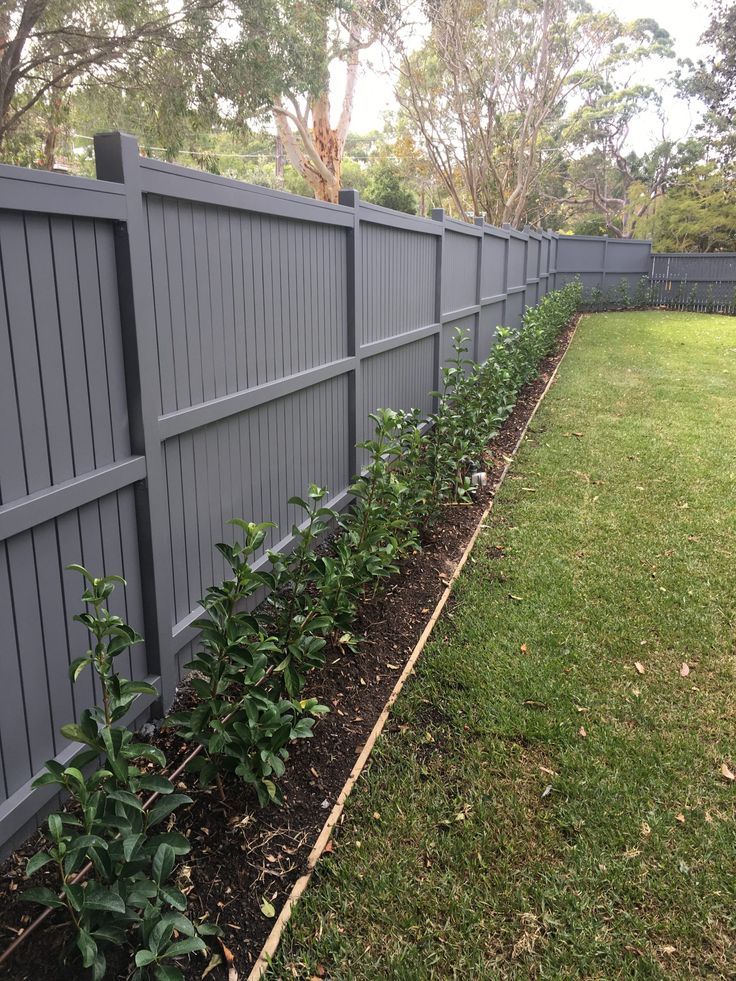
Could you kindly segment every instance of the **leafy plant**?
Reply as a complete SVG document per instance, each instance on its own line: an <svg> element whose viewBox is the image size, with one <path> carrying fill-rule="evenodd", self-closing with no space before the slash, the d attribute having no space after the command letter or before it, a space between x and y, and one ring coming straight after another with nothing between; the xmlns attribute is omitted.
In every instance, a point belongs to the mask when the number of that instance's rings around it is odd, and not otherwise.
<svg viewBox="0 0 736 981"><path fill-rule="evenodd" d="M632 305L632 301L628 279L622 278L619 282L616 292L618 305L625 310L630 309Z"/></svg>
<svg viewBox="0 0 736 981"><path fill-rule="evenodd" d="M125 680L117 673L114 659L143 638L104 605L117 584L126 584L119 576L95 577L79 565L68 567L80 573L86 584L82 597L88 609L73 618L86 626L95 643L69 666L70 676L74 682L88 665L92 667L100 683L103 704L83 711L79 722L62 726L61 735L88 746L65 767L53 760L46 763L47 772L35 781L34 786L57 785L69 794L75 806L72 811L50 814L46 827L47 848L30 858L26 871L29 876L50 864L56 867L58 893L43 885L26 890L25 897L49 908L63 908L74 927L76 947L95 980L104 977L106 967L105 946L122 944L132 928L135 937L148 923L158 922L175 910L179 921L187 921L193 937L198 931L183 915L187 898L168 882L179 856L187 853L190 845L182 835L154 830L179 807L192 801L188 795L174 793L173 785L159 772L167 763L160 749L135 741L133 733L119 723L138 694L158 694L149 683ZM147 811L141 799L142 792L161 796ZM86 881L80 873L88 866L92 866ZM101 761L101 765L85 776L85 770ZM153 766L153 770L137 765L142 761Z"/></svg>
<svg viewBox="0 0 736 981"><path fill-rule="evenodd" d="M327 489L311 484L308 493L308 501L296 496L288 502L304 511L305 519L301 524L292 526L294 546L290 555L286 556L274 551L268 553L272 571L265 577L270 590L264 613L269 629L277 639L282 654L275 671L283 674L286 690L292 697L298 695L305 682L305 671L322 666L324 662L325 635L333 628L332 618L325 611L319 592L313 585L316 575L314 556L314 545L333 522L337 522L338 513L323 503L327 496Z"/></svg>
<svg viewBox="0 0 736 981"><path fill-rule="evenodd" d="M400 558L418 546L417 516L412 510L416 499L405 479L406 475L397 464L401 458L407 415L384 407L369 415L375 426L373 437L357 445L368 454L368 462L363 472L348 489L354 498L354 505L340 520L342 538L351 555L351 591L354 598L370 583L376 588L379 582L397 571Z"/></svg>
<svg viewBox="0 0 736 981"><path fill-rule="evenodd" d="M246 608L259 590L274 587L273 575L252 570L251 559L264 542L270 523L257 524L236 519L230 522L243 532L243 540L230 545L222 542L216 546L230 566L234 576L209 589L201 602L206 615L194 622L200 630L200 651L186 666L197 673L190 684L201 700L192 708L171 714L165 724L176 728L181 738L200 744L204 750L187 765L203 785L216 784L224 800L221 771L231 772L253 786L261 803L281 799L274 780L283 774L289 741L310 736L314 720L303 715L317 716L326 710L313 699L297 703L281 697L285 669L283 641L264 631L264 619Z"/></svg>
<svg viewBox="0 0 736 981"><path fill-rule="evenodd" d="M651 302L651 291L649 278L643 275L638 282L635 290L633 303L636 308L641 309L645 309Z"/></svg>

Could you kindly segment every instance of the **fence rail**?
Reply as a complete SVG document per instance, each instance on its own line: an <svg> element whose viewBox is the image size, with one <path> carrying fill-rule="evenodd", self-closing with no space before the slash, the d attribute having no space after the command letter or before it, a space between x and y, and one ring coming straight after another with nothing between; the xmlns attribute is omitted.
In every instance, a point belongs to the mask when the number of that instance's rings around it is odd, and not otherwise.
<svg viewBox="0 0 736 981"><path fill-rule="evenodd" d="M226 572L213 544L230 536L227 520L234 515L279 524L263 548L285 546L298 512L286 503L312 480L330 488L338 508L362 460L354 445L368 435L368 413L382 406L430 410L455 327L468 329L474 359L488 356L499 324L518 328L525 308L579 273L587 288L650 273L649 242L620 242L458 222L437 211L427 220L363 203L355 192L343 191L339 205L329 205L140 157L134 138L106 133L95 140L98 181L0 166L0 583L0 610L6 630L0 691L0 846L12 847L51 802L49 791L30 788L48 758L67 760L76 749L58 736L59 727L96 699L91 675L70 686L67 664L87 646L85 630L70 619L79 607L79 579L63 567L77 561L100 574L123 573L130 585L113 595L112 608L145 633L146 644L130 653L130 676L149 678L169 705L195 639L199 597Z"/></svg>

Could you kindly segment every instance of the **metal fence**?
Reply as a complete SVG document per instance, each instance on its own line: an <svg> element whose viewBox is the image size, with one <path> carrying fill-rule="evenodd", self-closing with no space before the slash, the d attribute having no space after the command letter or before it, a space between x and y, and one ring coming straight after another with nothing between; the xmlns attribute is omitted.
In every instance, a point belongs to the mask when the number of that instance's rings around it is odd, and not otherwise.
<svg viewBox="0 0 736 981"><path fill-rule="evenodd" d="M66 762L77 749L59 737L59 727L96 699L89 673L73 688L67 677L68 663L88 646L85 630L70 618L79 609L80 580L64 566L77 561L99 574L120 573L128 580L128 590L114 593L112 608L145 633L146 645L134 649L125 670L156 685L165 706L170 702L196 637L199 596L226 572L213 543L232 537L226 520L234 516L279 524L265 547L285 547L298 512L286 503L312 480L332 489L332 507L347 503L347 488L361 461L354 444L368 434L368 412L382 406L429 410L455 326L468 329L475 359L488 356L499 323L518 328L525 308L578 273L588 286L614 276L638 277L649 270L649 243L622 243L453 221L437 211L430 221L362 203L355 192L342 192L340 205L329 205L140 157L134 138L108 133L95 139L98 181L0 166L0 613L4 627L0 697L0 845L12 846L51 802L51 790L30 788L48 758Z"/></svg>

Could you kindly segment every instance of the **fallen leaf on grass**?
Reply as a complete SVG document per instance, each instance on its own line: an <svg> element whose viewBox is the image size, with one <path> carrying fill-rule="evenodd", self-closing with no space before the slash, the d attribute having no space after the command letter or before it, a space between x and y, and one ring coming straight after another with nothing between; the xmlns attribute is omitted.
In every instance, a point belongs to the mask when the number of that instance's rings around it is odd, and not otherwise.
<svg viewBox="0 0 736 981"><path fill-rule="evenodd" d="M587 733L584 727L580 725L578 732L578 734L582 737L587 737Z"/></svg>
<svg viewBox="0 0 736 981"><path fill-rule="evenodd" d="M526 652L527 654L527 646L525 643L520 645L520 652L525 654Z"/></svg>
<svg viewBox="0 0 736 981"><path fill-rule="evenodd" d="M516 602L522 602L523 598L522 597L511 594L509 594L509 599Z"/></svg>
<svg viewBox="0 0 736 981"><path fill-rule="evenodd" d="M661 948L662 953L666 955L674 954L676 952L676 948L671 945L666 945Z"/></svg>
<svg viewBox="0 0 736 981"><path fill-rule="evenodd" d="M736 781L736 774L730 769L728 765L724 762L721 766L721 773L724 778L729 781Z"/></svg>
<svg viewBox="0 0 736 981"><path fill-rule="evenodd" d="M685 815L682 813L678 813L675 818L676 821L684 825L686 821Z"/></svg>
<svg viewBox="0 0 736 981"><path fill-rule="evenodd" d="M645 672L645 668L643 664L639 661L636 661L634 665L636 669L637 672L642 676Z"/></svg>
<svg viewBox="0 0 736 981"><path fill-rule="evenodd" d="M686 662L682 662L682 664L679 672L681 677L687 677L690 673L690 667Z"/></svg>
<svg viewBox="0 0 736 981"><path fill-rule="evenodd" d="M542 798L546 798L551 792L553 788L553 786L551 785L547 785L541 795Z"/></svg>
<svg viewBox="0 0 736 981"><path fill-rule="evenodd" d="M643 821L641 824L641 833L643 837L648 837L651 833L651 828L647 821Z"/></svg>

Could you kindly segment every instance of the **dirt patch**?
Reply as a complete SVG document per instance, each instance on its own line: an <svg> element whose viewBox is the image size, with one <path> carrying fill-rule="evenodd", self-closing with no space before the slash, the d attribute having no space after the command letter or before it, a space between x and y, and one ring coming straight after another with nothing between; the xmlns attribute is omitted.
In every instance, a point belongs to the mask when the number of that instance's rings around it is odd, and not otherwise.
<svg viewBox="0 0 736 981"><path fill-rule="evenodd" d="M325 667L312 675L305 697L314 694L332 710L318 722L315 738L294 744L282 785L285 805L260 810L251 791L239 781L226 781L226 803L214 793L197 789L187 776L177 786L195 798L192 807L177 814L176 828L189 836L193 848L180 872L178 886L189 896L189 917L217 922L224 930L223 942L232 953L239 978L246 978L274 922L260 911L265 899L278 911L296 879L304 872L310 850L467 543L498 486L500 476L554 368L567 348L573 329L572 323L559 339L555 353L543 362L539 376L522 390L514 410L491 445L487 457L488 482L471 505L444 507L441 519L423 536L422 551L403 562L401 570L380 594L362 604L353 631L365 638L357 655L328 648ZM57 914L0 969L0 978L66 981L80 978L78 961L62 964L62 950L70 935ZM0 866L0 948L4 949L37 915L39 908L23 902L20 895L27 884L22 874L28 857L42 846L38 833ZM182 752L182 744L172 733L156 732L151 740L162 747L170 763ZM131 962L121 954L119 960L110 955L108 978L127 978ZM201 979L204 961L194 958L183 968L187 979ZM227 978L226 968L218 967L207 976L214 981ZM192 699L192 693L184 686L177 698L179 705ZM45 870L33 877L33 884L45 884Z"/></svg>

